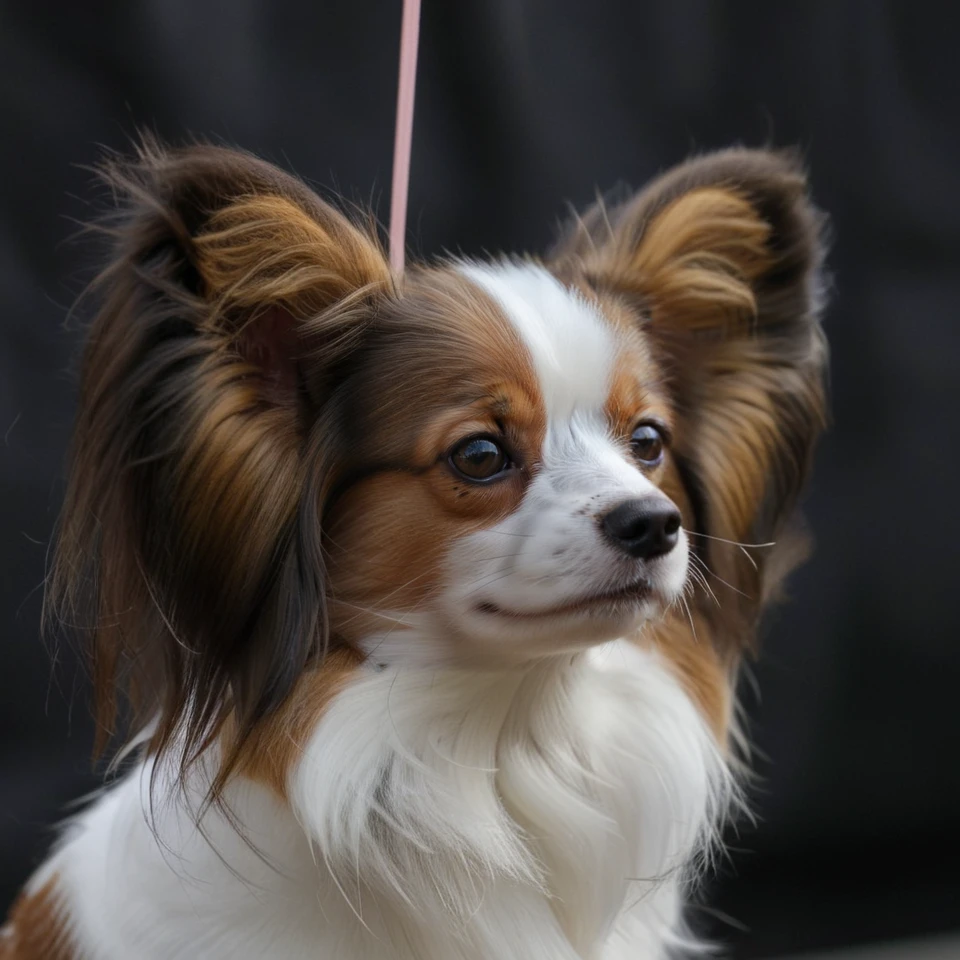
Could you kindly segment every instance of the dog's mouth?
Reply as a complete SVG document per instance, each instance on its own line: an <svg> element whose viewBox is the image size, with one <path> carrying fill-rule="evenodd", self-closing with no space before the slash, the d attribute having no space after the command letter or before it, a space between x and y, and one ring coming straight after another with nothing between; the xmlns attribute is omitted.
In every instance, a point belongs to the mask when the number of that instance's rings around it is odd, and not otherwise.
<svg viewBox="0 0 960 960"><path fill-rule="evenodd" d="M650 600L654 592L653 584L648 577L644 577L629 585L618 589L577 599L568 603L542 610L526 611L511 610L489 601L484 601L476 605L476 611L484 615L505 617L520 620L526 620L574 616L579 614L611 616L634 611L641 604Z"/></svg>

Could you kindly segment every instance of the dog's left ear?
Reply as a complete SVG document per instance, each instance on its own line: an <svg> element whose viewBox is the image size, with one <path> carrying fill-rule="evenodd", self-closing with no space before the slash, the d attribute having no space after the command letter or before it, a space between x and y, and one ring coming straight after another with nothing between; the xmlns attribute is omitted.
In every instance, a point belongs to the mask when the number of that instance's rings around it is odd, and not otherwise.
<svg viewBox="0 0 960 960"><path fill-rule="evenodd" d="M331 397L351 355L393 291L393 277L376 238L286 172L238 151L202 145L170 151L147 139L130 161L111 161L104 172L118 208L107 221L111 257L96 286L101 300L87 337L70 473L47 599L47 613L83 637L91 651L101 747L113 732L118 700L131 706L135 725L153 724L152 750L176 749L185 768L230 721L237 726L236 743L283 701L305 669L327 651L326 580L320 530L324 497L341 455Z"/></svg>
<svg viewBox="0 0 960 960"><path fill-rule="evenodd" d="M601 204L579 219L554 254L554 267L563 277L629 304L660 358L679 418L673 451L693 493L696 532L737 542L768 543L781 537L807 473L813 445L824 424L826 349L818 319L822 298L823 218L810 202L803 172L792 155L737 149L697 158L665 174L623 205L610 209ZM757 569L738 548L703 538L693 546L709 557L713 568L759 605L785 564L771 549L750 550Z"/></svg>

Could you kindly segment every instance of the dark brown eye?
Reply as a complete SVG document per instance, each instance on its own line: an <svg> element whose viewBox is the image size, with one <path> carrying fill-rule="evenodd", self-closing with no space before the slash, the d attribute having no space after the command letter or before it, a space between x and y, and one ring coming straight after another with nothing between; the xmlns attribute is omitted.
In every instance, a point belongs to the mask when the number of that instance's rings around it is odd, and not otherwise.
<svg viewBox="0 0 960 960"><path fill-rule="evenodd" d="M485 481L493 479L504 472L510 465L509 459L501 446L490 437L470 437L455 447L450 455L450 462L455 471L467 479L475 481Z"/></svg>
<svg viewBox="0 0 960 960"><path fill-rule="evenodd" d="M631 445L636 457L644 466L654 466L660 463L663 457L664 447L664 439L660 430L652 424L646 423L637 427L631 438Z"/></svg>

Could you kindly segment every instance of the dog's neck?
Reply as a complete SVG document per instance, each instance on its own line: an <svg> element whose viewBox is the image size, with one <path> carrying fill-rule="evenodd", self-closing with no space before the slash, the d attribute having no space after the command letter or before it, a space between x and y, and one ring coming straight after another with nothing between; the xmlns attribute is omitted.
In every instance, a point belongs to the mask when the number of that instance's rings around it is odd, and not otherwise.
<svg viewBox="0 0 960 960"><path fill-rule="evenodd" d="M484 916L508 888L548 903L569 943L584 957L608 934L628 901L642 901L667 880L678 880L696 852L705 850L727 794L725 766L708 728L676 679L653 653L620 640L578 656L548 659L522 670L492 671L382 669L353 684L336 699L313 734L290 784L294 810L316 839L329 868L349 900L392 903L399 917L407 910L442 929L459 925L465 936L502 937L512 926ZM508 956L492 942L486 956Z"/></svg>
<svg viewBox="0 0 960 960"><path fill-rule="evenodd" d="M88 916L130 926L129 937L154 937L155 956L188 957L197 942L217 943L216 958L356 956L410 960L566 960L636 956L637 943L650 944L649 956L658 958L677 931L681 884L709 844L729 794L726 767L704 720L668 667L651 651L619 640L578 656L544 660L524 669L493 671L365 668L337 694L312 732L289 776L287 803L254 782L239 778L228 787L224 809L207 809L197 830L192 819L209 781L201 762L180 797L154 803L152 824L143 815L152 765L148 763L84 816L87 829L52 864ZM181 904L186 921L169 925L152 904ZM160 769L155 789L165 790Z"/></svg>

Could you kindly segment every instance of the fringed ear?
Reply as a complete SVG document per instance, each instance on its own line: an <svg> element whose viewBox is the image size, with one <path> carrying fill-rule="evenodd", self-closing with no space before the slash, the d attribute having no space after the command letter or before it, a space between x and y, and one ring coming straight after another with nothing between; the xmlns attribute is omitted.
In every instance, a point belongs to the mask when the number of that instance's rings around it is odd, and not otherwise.
<svg viewBox="0 0 960 960"><path fill-rule="evenodd" d="M733 150L698 158L671 171L624 204L612 210L600 205L578 220L554 254L555 269L572 279L622 299L632 308L660 356L680 418L674 450L694 500L694 545L704 562L735 591L726 604L751 628L762 602L790 566L787 526L808 470L813 445L824 424L826 348L818 320L822 297L823 220L808 199L805 177L792 156L762 151ZM741 548L722 541L754 544L778 541L778 548Z"/></svg>
<svg viewBox="0 0 960 960"><path fill-rule="evenodd" d="M130 696L136 724L158 717L154 749L175 747L181 762L189 763L230 718L242 741L257 720L281 702L308 660L326 648L325 586L317 514L331 465L325 460L324 401L339 364L361 336L378 299L390 295L392 277L377 242L293 178L247 155L208 146L169 152L147 143L131 163L110 163L105 175L122 205L110 228L114 253L98 284L103 303L90 331L84 361L71 467L48 598L48 613L85 633L92 651L101 747L114 731L117 685Z"/></svg>

